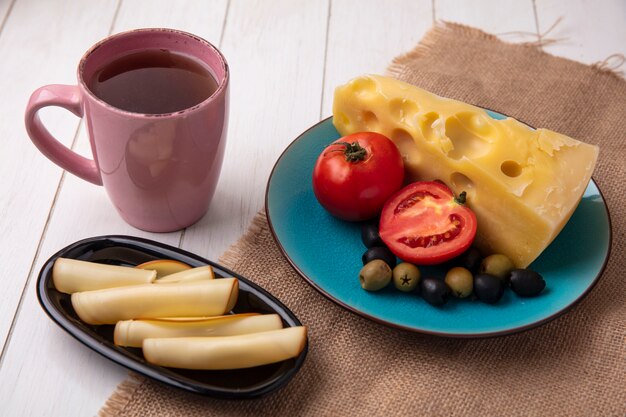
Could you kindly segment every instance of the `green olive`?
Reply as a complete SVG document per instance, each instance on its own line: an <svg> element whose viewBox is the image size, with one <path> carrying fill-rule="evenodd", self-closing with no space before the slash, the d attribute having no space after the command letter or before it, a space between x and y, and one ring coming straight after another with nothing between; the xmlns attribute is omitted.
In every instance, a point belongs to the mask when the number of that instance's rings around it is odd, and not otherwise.
<svg viewBox="0 0 626 417"><path fill-rule="evenodd" d="M417 286L420 280L421 275L418 267L414 265L409 263L404 262L397 265L393 270L393 282L395 287L399 290L405 292L409 292L414 290Z"/></svg>
<svg viewBox="0 0 626 417"><path fill-rule="evenodd" d="M445 281L454 296L458 298L466 298L472 293L473 285L473 278L472 274L468 269L461 267L454 267L448 271L445 277Z"/></svg>
<svg viewBox="0 0 626 417"><path fill-rule="evenodd" d="M392 271L387 263L379 259L375 259L364 265L359 274L359 278L362 288L368 291L377 291L385 287L390 283L392 276Z"/></svg>
<svg viewBox="0 0 626 417"><path fill-rule="evenodd" d="M513 263L506 255L500 254L494 254L490 255L483 259L481 265L479 269L479 273L492 275L497 277L504 281L512 270L516 268Z"/></svg>

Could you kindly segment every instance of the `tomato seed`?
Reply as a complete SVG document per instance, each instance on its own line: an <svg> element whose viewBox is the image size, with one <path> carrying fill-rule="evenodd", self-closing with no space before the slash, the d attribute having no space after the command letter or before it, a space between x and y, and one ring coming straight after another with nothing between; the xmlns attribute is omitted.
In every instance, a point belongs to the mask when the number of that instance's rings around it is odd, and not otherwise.
<svg viewBox="0 0 626 417"><path fill-rule="evenodd" d="M425 248L432 247L453 239L460 234L461 230L460 226L462 221L461 218L454 214L452 214L448 217L452 228L444 232L427 236L420 236L419 238L411 237L403 237L397 240L399 242L411 248L415 248L420 247Z"/></svg>

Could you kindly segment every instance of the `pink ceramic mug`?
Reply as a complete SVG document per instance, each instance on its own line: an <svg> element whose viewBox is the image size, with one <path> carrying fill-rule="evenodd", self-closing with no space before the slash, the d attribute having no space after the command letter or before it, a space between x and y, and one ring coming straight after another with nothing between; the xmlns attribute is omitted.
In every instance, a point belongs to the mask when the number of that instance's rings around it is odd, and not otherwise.
<svg viewBox="0 0 626 417"><path fill-rule="evenodd" d="M26 128L31 139L41 152L56 164L85 180L104 187L121 216L131 225L147 231L164 232L179 230L196 222L205 214L215 190L221 168L226 139L229 93L229 68L223 55L210 43L189 33L168 29L141 29L114 35L96 44L82 57L77 70L78 86L50 85L39 88L33 93L27 107L25 117ZM199 104L181 111L165 114L141 114L118 109L96 97L89 89L87 82L103 66L124 55L148 49L165 49L194 58L208 68L219 86L211 96ZM56 140L43 125L37 113L45 106L60 106L85 119L94 159L87 159L75 153Z"/></svg>

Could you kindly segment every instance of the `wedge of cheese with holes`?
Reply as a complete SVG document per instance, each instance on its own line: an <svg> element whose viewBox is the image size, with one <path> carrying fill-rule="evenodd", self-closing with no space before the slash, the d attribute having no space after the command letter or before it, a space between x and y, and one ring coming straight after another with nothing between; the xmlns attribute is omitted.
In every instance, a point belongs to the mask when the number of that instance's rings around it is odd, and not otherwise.
<svg viewBox="0 0 626 417"><path fill-rule="evenodd" d="M459 101L443 98L411 85L386 77L373 75L359 77L336 89L333 110L333 124L342 135L363 131L379 132L391 138L398 147L404 159L407 177L410 181L425 180L442 180L457 194L466 190L468 205L476 214L478 222L476 245L484 254L503 253L510 257L517 267L527 267L549 245L562 229L577 206L590 180L598 155L598 148L546 129L533 129L515 119L495 120L482 109Z"/></svg>

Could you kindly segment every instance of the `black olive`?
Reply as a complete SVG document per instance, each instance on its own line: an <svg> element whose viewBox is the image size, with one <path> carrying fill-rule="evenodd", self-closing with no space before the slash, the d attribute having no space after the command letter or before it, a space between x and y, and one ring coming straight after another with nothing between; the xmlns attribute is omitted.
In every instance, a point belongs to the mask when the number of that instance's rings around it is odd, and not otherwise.
<svg viewBox="0 0 626 417"><path fill-rule="evenodd" d="M385 245L381 238L380 239L378 220L364 222L361 228L361 237L362 241L367 248L378 246L385 246Z"/></svg>
<svg viewBox="0 0 626 417"><path fill-rule="evenodd" d="M443 280L437 278L431 277L427 277L422 279L420 283L421 293L422 297L429 303L435 306L439 306L444 304L447 302L450 292L448 287Z"/></svg>
<svg viewBox="0 0 626 417"><path fill-rule="evenodd" d="M365 252L362 257L362 261L363 265L364 265L375 259L380 259L387 263L392 270L396 265L397 261L396 256L386 247L372 247Z"/></svg>
<svg viewBox="0 0 626 417"><path fill-rule="evenodd" d="M473 274L477 273L482 261L482 256L479 250L475 247L471 247L458 257L456 263L457 265L467 269Z"/></svg>
<svg viewBox="0 0 626 417"><path fill-rule="evenodd" d="M537 295L545 288L546 284L542 276L537 272L527 269L514 269L510 274L510 283L511 287L515 293L523 297L532 297Z"/></svg>
<svg viewBox="0 0 626 417"><path fill-rule="evenodd" d="M503 280L495 276L488 274L478 274L474 279L474 292L481 301L492 304L498 301L503 295L505 287Z"/></svg>

